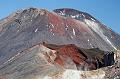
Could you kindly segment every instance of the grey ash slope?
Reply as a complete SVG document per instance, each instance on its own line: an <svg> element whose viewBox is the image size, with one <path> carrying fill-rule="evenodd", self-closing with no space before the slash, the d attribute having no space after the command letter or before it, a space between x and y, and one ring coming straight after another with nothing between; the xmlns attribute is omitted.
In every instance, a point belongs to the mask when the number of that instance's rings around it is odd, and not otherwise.
<svg viewBox="0 0 120 79"><path fill-rule="evenodd" d="M47 53L46 52L48 53L52 51L51 50L39 44L37 45L32 47L21 52L17 52L19 53L16 55L11 59L2 65L0 65L1 69L0 67L0 79L42 79L47 75L54 74L52 73L57 73L62 71L64 70L60 67L56 65L52 64L51 64L48 62L46 57L43 56Z"/></svg>

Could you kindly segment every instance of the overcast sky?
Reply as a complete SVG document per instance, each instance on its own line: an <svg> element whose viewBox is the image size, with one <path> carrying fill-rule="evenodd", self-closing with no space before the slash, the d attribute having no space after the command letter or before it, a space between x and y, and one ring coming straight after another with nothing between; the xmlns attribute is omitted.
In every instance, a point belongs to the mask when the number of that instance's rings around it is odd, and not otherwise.
<svg viewBox="0 0 120 79"><path fill-rule="evenodd" d="M120 19L119 21L120 17L120 0L0 0L0 19L1 19L18 10L21 9L32 7L43 8L47 9L51 11L54 9L59 8L72 8L82 11L84 11L90 14L100 21L104 24L111 28L116 32L120 34Z"/></svg>

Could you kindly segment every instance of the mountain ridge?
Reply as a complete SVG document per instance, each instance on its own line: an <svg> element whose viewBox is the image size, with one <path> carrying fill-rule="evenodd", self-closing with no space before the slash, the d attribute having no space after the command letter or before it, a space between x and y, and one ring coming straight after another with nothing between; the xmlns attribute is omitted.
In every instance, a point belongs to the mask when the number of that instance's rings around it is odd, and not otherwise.
<svg viewBox="0 0 120 79"><path fill-rule="evenodd" d="M120 36L114 32L115 31L110 30L105 26L99 22L99 21L95 19L96 21L95 23L93 20L93 22L85 18L83 18L83 21L79 20L77 21L79 22L76 21L78 24L80 22L84 25L87 25L87 27L85 27L85 28L93 31L99 35L100 36L102 37L100 38L104 38L106 39L102 39L105 41L106 40L110 41L109 40L112 40L114 42L115 39L119 41L120 41L120 38L117 38L118 37ZM4 19L1 23L0 21L1 28L0 28L2 31L2 24L9 24L4 22L9 22L9 23L15 20L17 22L19 23L17 24L20 24L20 20L16 19L19 18L19 17L17 17L20 13L21 15L25 13L26 11L27 13L26 14L26 15L23 16L19 16L22 17L23 17L23 18L27 15L27 16L30 16L28 15L27 14L30 14L29 12L34 13L35 12L34 16L36 13L36 15L40 13L41 13L41 14L45 12L46 14L45 13L46 18L50 19L50 17L48 14L49 14L54 13L52 14L53 16L51 18L55 17L56 15L56 18L53 19L59 18L58 21L59 23L60 18L62 18L61 21L65 24L67 23L64 23L64 19L65 21L69 20L70 21L71 19L72 22L70 23L74 22L70 16L70 18L58 17L60 15L56 12L54 11L60 11L58 10L62 11L61 10L63 11L64 9L57 9L53 11L55 12L50 12L50 13L46 10L44 9L31 8L23 10L22 10L12 14L11 13L11 17L10 15L7 19ZM112 44L110 44L110 42L108 44L111 45L112 48L116 50L118 46L113 44L113 47ZM104 33L107 29L109 33L108 33ZM72 10L73 14L74 13L74 9L71 9L70 10ZM73 23L74 26L77 25L77 24ZM116 36L116 38L114 37L114 39L111 37L115 36ZM70 8L64 8L68 10L69 10L69 9ZM97 28L94 28L94 24L96 27ZM66 25L62 26L65 27L65 26L68 27ZM58 31L60 32L60 28ZM54 20L53 23L55 24ZM113 33L113 36L112 35L111 33ZM109 38L106 38L107 37L109 36ZM91 14L90 17L92 17ZM99 31L99 33L96 32ZM76 9L75 12L77 11ZM32 17L31 20L32 22ZM50 25L49 23L48 25ZM56 25L55 27L57 27ZM108 36L106 35L108 34ZM79 11L78 12L79 14ZM84 15L85 17L85 14ZM13 18L14 17L16 18ZM84 23L86 24L83 24ZM81 28L81 25L80 26ZM61 29L62 31L62 28ZM74 33L75 35L75 32Z"/></svg>
<svg viewBox="0 0 120 79"><path fill-rule="evenodd" d="M47 10L43 9L32 8L28 8L28 9L18 11L14 13L0 21L0 68L0 77L1 79L1 75L6 78L4 79L29 79L31 78L40 79L35 77L39 75L41 79L45 79L41 77L47 76L52 72L53 74L64 73L62 72L67 70L65 69L70 69L77 70L91 70L95 69L112 65L114 61L114 52L112 51L116 51L120 49L120 36L110 29L109 29L92 16L83 12L80 12L76 10L72 9L68 9L64 11L64 9L58 9L51 12ZM105 74L102 70L102 75L106 75ZM62 11L64 13L59 13ZM44 74L47 73L49 74Z"/></svg>

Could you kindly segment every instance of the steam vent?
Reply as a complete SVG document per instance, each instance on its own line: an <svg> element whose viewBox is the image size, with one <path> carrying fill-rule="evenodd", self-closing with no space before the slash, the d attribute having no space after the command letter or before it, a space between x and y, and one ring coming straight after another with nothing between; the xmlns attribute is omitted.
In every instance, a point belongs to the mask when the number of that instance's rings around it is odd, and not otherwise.
<svg viewBox="0 0 120 79"><path fill-rule="evenodd" d="M116 33L106 26L89 14L85 12L79 11L74 9L64 8L60 9L56 9L51 12L44 9L30 8L29 9L21 10L18 11L1 20L0 21L0 79L120 79L120 67L119 69L120 64L119 59L120 61L120 35Z"/></svg>

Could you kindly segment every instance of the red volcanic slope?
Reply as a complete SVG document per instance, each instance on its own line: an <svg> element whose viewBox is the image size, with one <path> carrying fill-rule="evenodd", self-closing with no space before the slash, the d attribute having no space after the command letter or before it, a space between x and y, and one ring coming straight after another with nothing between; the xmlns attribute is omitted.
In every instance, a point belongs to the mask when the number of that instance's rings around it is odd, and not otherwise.
<svg viewBox="0 0 120 79"><path fill-rule="evenodd" d="M96 66L96 62L88 62L90 63L87 62L88 58L86 54L88 53L84 54L86 53L83 53L83 51L81 51L78 47L73 44L64 45L58 46L60 45L46 44L44 43L43 45L51 49L57 51L54 53L56 56L56 57L54 61L56 61L54 62L62 66L63 67L65 67L66 61L70 59L72 60L72 63L73 61L76 66L76 67L80 68L78 67L83 67L84 70L85 68L88 69L96 69L97 67ZM53 55L53 51L52 54L50 55Z"/></svg>

